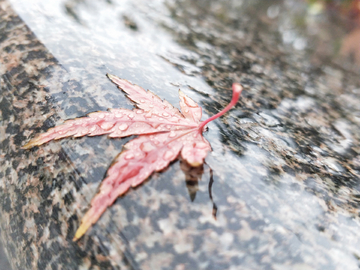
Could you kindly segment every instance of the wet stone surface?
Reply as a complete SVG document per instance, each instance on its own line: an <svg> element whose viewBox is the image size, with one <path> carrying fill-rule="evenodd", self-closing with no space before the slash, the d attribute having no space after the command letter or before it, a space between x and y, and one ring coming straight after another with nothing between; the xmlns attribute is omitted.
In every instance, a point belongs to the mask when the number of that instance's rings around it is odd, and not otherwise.
<svg viewBox="0 0 360 270"><path fill-rule="evenodd" d="M1 241L13 269L273 269L359 269L360 219L359 155L360 93L359 68L339 55L335 49L347 30L324 15L310 15L304 1L223 1L108 1L50 1L0 0L0 215ZM209 125L209 130L204 134L214 148L202 168L192 169L182 161L173 162L164 172L154 174L144 184L121 197L77 243L71 240L109 165L129 139L109 139L104 136L61 140L28 150L21 150L22 146L37 134L66 120L109 108L133 108L132 104L104 75L109 72L144 87L177 106L179 88L203 107L205 117L216 113L231 100L231 82L241 82L245 89L241 100L232 111Z"/></svg>

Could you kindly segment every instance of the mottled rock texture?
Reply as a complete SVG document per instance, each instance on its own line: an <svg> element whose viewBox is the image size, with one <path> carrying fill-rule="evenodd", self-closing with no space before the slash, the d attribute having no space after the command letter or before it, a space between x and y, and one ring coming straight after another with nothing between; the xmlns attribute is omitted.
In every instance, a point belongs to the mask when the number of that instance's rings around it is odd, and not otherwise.
<svg viewBox="0 0 360 270"><path fill-rule="evenodd" d="M300 16L307 16L305 1L250 1L145 1L59 1L55 4L50 1L0 0L0 218L1 238L12 269L214 269L359 269L360 225L359 219L360 195L360 132L360 92L359 69L336 56L328 42L334 34L342 34L341 29L322 17L308 17L296 25ZM72 242L75 231L108 167L128 139L110 140L105 137L66 139L24 151L20 147L37 134L67 119L83 116L90 112L110 108L132 108L132 104L104 76L108 72L147 88L175 105L179 88L202 106L206 115L212 115L225 106L231 98L231 85L234 80L242 83L245 89L241 101L230 113L211 124L205 136L211 143L213 151L202 168L193 169L180 161L174 162L166 171L152 175L146 183L117 200L79 242ZM313 38L304 25L315 24L318 18L322 33ZM218 209L214 219L214 201Z"/></svg>

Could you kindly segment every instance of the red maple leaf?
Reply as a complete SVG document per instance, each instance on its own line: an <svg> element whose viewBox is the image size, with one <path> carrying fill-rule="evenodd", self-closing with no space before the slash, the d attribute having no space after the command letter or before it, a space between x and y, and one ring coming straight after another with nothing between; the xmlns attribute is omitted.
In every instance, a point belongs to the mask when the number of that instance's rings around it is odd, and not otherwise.
<svg viewBox="0 0 360 270"><path fill-rule="evenodd" d="M92 200L90 208L83 218L73 240L79 239L87 231L89 227L97 221L105 210L120 196L127 192L130 187L136 187L149 177L153 172L162 170L168 166L170 162L176 159L179 155L193 167L202 165L207 154L211 149L209 142L201 135L206 124L222 115L235 105L242 91L242 85L233 83L233 96L229 105L222 111L205 121L200 123L202 112L201 107L179 90L181 113L168 102L162 100L151 92L120 78L107 74L108 78L127 94L127 97L136 103L137 109L132 110L122 109L111 109L105 112L94 112L85 117L65 121L64 124L52 128L28 142L23 148L28 149L50 141L70 136L74 137L93 136L107 134L112 138L126 137L132 135L141 135L125 144L123 151L116 157L100 187L99 191Z"/></svg>

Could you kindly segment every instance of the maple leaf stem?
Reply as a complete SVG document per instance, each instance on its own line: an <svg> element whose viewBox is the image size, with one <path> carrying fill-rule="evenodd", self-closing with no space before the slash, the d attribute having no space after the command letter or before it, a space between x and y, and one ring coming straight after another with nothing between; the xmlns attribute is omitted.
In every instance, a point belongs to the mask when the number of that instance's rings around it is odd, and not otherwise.
<svg viewBox="0 0 360 270"><path fill-rule="evenodd" d="M233 83L232 87L233 91L233 94L231 102L221 111L208 119L202 122L199 126L199 131L202 132L207 123L223 115L233 107L237 102L243 89L243 87L238 83Z"/></svg>

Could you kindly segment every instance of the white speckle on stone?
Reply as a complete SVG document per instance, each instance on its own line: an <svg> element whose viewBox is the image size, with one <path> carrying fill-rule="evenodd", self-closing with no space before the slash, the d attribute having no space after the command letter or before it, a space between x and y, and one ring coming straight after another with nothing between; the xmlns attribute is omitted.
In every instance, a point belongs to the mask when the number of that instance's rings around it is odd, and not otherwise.
<svg viewBox="0 0 360 270"><path fill-rule="evenodd" d="M232 243L234 239L234 237L232 233L226 232L224 233L220 236L220 240L223 246L227 247L226 248L230 246Z"/></svg>
<svg viewBox="0 0 360 270"><path fill-rule="evenodd" d="M174 229L175 229L173 225L170 221L169 219L163 219L158 221L158 224L160 228L163 232L165 235L169 235L169 234L173 233Z"/></svg>
<svg viewBox="0 0 360 270"><path fill-rule="evenodd" d="M176 244L175 243L174 248L177 253L181 253L190 252L192 251L192 245L188 243L178 243L180 244Z"/></svg>

